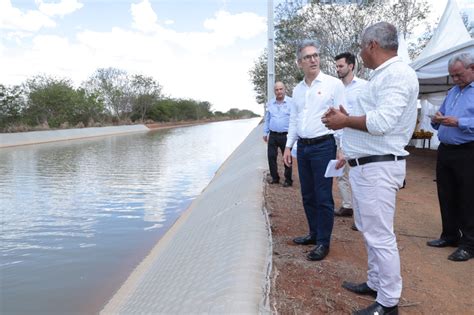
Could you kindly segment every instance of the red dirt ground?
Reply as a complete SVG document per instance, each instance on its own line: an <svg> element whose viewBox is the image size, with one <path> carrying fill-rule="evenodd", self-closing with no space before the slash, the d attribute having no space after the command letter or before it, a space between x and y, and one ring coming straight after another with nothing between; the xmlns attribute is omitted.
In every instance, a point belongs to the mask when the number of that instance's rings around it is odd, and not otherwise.
<svg viewBox="0 0 474 315"><path fill-rule="evenodd" d="M296 166L294 166L294 186L290 188L266 184L265 191L266 206L269 213L273 238L273 261L271 299L271 305L274 312L281 314L347 314L357 309L363 308L373 303L373 299L355 295L340 287L343 280L362 282L366 280L367 257L361 233L350 230L352 218L335 218L330 254L323 261L317 262L307 261L305 256L313 247L292 245L292 237L307 235L307 225L301 201L299 181ZM400 314L474 314L474 259L466 262L453 262L446 259L455 248L445 248L437 249L426 246L426 241L438 237L441 231L441 224L435 179L436 150L409 148L411 154L407 160L407 186L398 193L395 227L401 258L403 285L402 297L399 305ZM340 206L339 193L334 181L334 195L336 208Z"/></svg>

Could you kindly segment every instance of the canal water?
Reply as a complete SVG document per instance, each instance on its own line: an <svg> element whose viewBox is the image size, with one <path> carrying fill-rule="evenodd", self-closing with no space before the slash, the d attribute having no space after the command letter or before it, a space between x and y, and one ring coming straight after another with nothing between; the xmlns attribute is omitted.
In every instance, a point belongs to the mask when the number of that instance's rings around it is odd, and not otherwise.
<svg viewBox="0 0 474 315"><path fill-rule="evenodd" d="M0 149L0 213L1 219L0 314L94 314L100 310L159 239L164 234L191 202L208 184L219 167L260 121L255 119L222 122L143 133Z"/></svg>

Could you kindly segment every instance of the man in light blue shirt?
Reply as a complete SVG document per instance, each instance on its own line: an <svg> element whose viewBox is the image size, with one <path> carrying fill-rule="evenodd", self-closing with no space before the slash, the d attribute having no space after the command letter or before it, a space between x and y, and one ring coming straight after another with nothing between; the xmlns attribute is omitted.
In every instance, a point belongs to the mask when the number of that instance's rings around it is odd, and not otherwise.
<svg viewBox="0 0 474 315"><path fill-rule="evenodd" d="M265 116L263 140L268 143L267 150L268 161L271 178L269 181L270 184L277 184L280 180L277 163L278 149L280 149L283 155L286 145L289 122L292 104L292 100L291 97L286 96L286 90L285 85L281 82L276 82L274 88L275 94L275 98L268 102ZM292 186L292 167L284 165L285 169L284 175L285 179L283 186L286 187Z"/></svg>
<svg viewBox="0 0 474 315"><path fill-rule="evenodd" d="M436 247L459 246L447 259L454 261L466 261L474 257L474 196L473 192L474 180L474 55L470 53L462 53L452 57L448 64L448 72L456 85L450 90L440 109L432 119L432 126L438 130L438 137L441 142L438 149L436 172L438 196L440 206L442 222L442 232L440 238L426 242L428 246Z"/></svg>

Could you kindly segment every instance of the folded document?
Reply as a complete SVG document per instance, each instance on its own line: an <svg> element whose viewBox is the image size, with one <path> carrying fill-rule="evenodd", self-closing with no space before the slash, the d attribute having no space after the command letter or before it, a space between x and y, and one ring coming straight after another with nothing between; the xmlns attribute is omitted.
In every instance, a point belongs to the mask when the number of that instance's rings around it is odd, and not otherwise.
<svg viewBox="0 0 474 315"><path fill-rule="evenodd" d="M330 160L328 164L326 169L325 176L326 178L331 177L338 177L343 175L344 166L338 169L336 169L336 165L338 161L339 160Z"/></svg>

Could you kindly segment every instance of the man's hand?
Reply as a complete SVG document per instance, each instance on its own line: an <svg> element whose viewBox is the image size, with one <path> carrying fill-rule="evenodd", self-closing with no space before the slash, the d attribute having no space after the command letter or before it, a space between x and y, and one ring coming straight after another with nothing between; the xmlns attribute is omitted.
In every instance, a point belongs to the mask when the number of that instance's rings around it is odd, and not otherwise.
<svg viewBox="0 0 474 315"><path fill-rule="evenodd" d="M346 161L343 153L342 150L338 150L337 153L336 158L338 161L336 165L336 169L339 169L345 165Z"/></svg>
<svg viewBox="0 0 474 315"><path fill-rule="evenodd" d="M291 148L286 147L283 156L283 161L286 166L290 167L292 164Z"/></svg>
<svg viewBox="0 0 474 315"><path fill-rule="evenodd" d="M268 136L263 136L263 140L264 142L268 142Z"/></svg>
<svg viewBox="0 0 474 315"><path fill-rule="evenodd" d="M444 116L444 117L440 119L440 124L445 126L452 127L458 127L458 120L456 117L452 116Z"/></svg>
<svg viewBox="0 0 474 315"><path fill-rule="evenodd" d="M324 125L329 129L336 130L341 129L347 126L347 122L348 114L347 112L342 105L338 109L332 108L328 109L322 117L321 120Z"/></svg>
<svg viewBox="0 0 474 315"><path fill-rule="evenodd" d="M438 111L437 111L433 117L431 118L431 122L435 124L441 124L441 122L444 117L442 113Z"/></svg>

